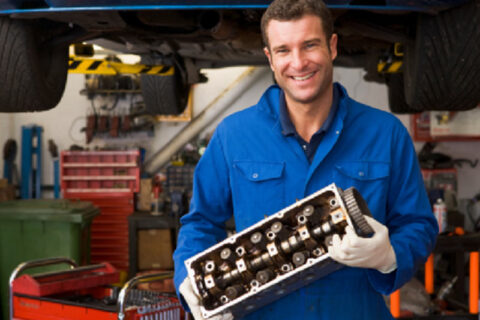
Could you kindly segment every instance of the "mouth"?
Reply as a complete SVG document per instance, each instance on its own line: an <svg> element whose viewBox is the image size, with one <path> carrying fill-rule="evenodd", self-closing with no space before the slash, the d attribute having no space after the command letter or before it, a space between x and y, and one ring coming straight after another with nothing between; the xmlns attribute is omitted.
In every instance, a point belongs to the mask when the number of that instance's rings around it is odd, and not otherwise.
<svg viewBox="0 0 480 320"><path fill-rule="evenodd" d="M291 78L297 81L304 81L309 79L316 73L314 72L307 74L303 76L291 76Z"/></svg>

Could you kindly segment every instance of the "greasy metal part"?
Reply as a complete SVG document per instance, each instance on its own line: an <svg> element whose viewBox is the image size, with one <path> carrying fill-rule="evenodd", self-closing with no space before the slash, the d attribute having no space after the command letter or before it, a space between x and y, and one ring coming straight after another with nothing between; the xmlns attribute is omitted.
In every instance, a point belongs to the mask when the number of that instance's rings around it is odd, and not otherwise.
<svg viewBox="0 0 480 320"><path fill-rule="evenodd" d="M305 217L307 217L311 216L314 212L315 210L313 205L308 205L304 207L302 212Z"/></svg>
<svg viewBox="0 0 480 320"><path fill-rule="evenodd" d="M240 246L238 247L237 247L235 251L238 256L241 257L245 255L246 253L245 247L241 246Z"/></svg>
<svg viewBox="0 0 480 320"><path fill-rule="evenodd" d="M345 235L345 227L349 225L362 237L370 234L371 228L363 217L364 214L370 214L364 200L356 190L351 188L344 192L332 184L280 211L193 257L186 261L187 269L195 291L202 299L201 313L206 318L228 311L236 317L240 317L269 303L340 268L339 264L330 259L327 248L328 243L334 234Z"/></svg>
<svg viewBox="0 0 480 320"><path fill-rule="evenodd" d="M314 257L318 257L322 256L325 252L325 250L319 247L320 248L314 248L316 249L312 250L312 254Z"/></svg>
<svg viewBox="0 0 480 320"><path fill-rule="evenodd" d="M205 273L210 273L214 271L215 269L215 262L210 260L211 261L207 261L205 265Z"/></svg>
<svg viewBox="0 0 480 320"><path fill-rule="evenodd" d="M276 233L271 230L268 230L266 234L266 235L268 239L268 240L273 241L276 237Z"/></svg>
<svg viewBox="0 0 480 320"><path fill-rule="evenodd" d="M261 232L254 232L250 238L250 241L255 245L260 245L264 244L265 240L264 237Z"/></svg>
<svg viewBox="0 0 480 320"><path fill-rule="evenodd" d="M373 230L371 227L363 217L366 214L371 216L369 209L366 202L358 191L354 188L348 188L343 194L343 196L346 208L349 212L350 217L353 225L358 235L367 236L375 232Z"/></svg>
<svg viewBox="0 0 480 320"><path fill-rule="evenodd" d="M222 260L231 260L233 258L233 254L231 249L229 248L225 248L221 251L220 256Z"/></svg>
<svg viewBox="0 0 480 320"><path fill-rule="evenodd" d="M281 265L281 269L282 273L286 273L292 271L293 269L293 268L292 264L288 263Z"/></svg>
<svg viewBox="0 0 480 320"><path fill-rule="evenodd" d="M298 267L306 263L307 260L310 254L309 251L300 251L302 252L297 252L293 254L292 259L293 262L296 267Z"/></svg>
<svg viewBox="0 0 480 320"><path fill-rule="evenodd" d="M271 280L275 277L275 274L273 270L269 269L265 269L260 271L256 274L256 279L262 284L264 284Z"/></svg>
<svg viewBox="0 0 480 320"><path fill-rule="evenodd" d="M230 301L226 295L222 295L220 298L221 303L224 304L228 303Z"/></svg>
<svg viewBox="0 0 480 320"><path fill-rule="evenodd" d="M230 286L225 289L225 295L231 300L235 299L243 293L245 292L245 290L243 286L239 284L231 286Z"/></svg>
<svg viewBox="0 0 480 320"><path fill-rule="evenodd" d="M271 231L275 233L276 237L283 238L289 235L289 230L286 229L288 228L284 226L281 222L277 221L273 223L271 227Z"/></svg>

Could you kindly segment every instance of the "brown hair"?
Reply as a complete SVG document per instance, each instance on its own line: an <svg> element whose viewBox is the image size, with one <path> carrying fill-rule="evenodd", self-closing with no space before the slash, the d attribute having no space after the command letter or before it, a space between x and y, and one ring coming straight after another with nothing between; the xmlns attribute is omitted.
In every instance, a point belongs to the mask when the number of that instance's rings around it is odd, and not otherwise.
<svg viewBox="0 0 480 320"><path fill-rule="evenodd" d="M272 20L287 21L299 19L305 15L309 14L317 16L320 18L325 35L327 40L330 40L333 33L333 21L331 13L322 0L274 0L263 14L261 21L261 30L264 43L267 47L269 46L266 30L268 23Z"/></svg>

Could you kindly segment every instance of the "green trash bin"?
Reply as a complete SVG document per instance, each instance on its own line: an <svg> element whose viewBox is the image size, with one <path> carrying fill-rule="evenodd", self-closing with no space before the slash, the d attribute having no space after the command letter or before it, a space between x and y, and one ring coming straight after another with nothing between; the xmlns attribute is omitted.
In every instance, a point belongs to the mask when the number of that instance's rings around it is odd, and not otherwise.
<svg viewBox="0 0 480 320"><path fill-rule="evenodd" d="M0 202L0 284L1 308L4 319L8 319L8 281L11 273L18 264L30 260L54 257L69 257L81 265L90 263L90 226L94 217L100 214L100 210L89 202L60 199L55 200L19 200ZM32 273L41 271L33 268Z"/></svg>

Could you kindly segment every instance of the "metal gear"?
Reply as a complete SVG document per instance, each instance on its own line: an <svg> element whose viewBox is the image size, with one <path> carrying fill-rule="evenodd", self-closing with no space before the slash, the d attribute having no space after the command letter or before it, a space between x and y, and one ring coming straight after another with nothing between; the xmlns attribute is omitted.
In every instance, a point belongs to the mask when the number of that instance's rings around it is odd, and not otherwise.
<svg viewBox="0 0 480 320"><path fill-rule="evenodd" d="M350 187L343 192L342 197L346 207L348 213L351 219L354 226L355 230L358 235L363 237L367 237L374 233L374 231L370 225L369 225L364 217L364 215L372 216L366 202L356 188Z"/></svg>

